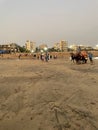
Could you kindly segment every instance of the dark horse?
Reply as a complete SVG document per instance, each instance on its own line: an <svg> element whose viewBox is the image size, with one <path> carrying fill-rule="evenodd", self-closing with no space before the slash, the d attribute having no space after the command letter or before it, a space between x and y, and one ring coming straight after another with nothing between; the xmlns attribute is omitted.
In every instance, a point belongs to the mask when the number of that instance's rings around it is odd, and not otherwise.
<svg viewBox="0 0 98 130"><path fill-rule="evenodd" d="M86 56L81 53L70 53L71 57L71 61L76 62L78 64L83 63L87 63L87 57L84 57Z"/></svg>

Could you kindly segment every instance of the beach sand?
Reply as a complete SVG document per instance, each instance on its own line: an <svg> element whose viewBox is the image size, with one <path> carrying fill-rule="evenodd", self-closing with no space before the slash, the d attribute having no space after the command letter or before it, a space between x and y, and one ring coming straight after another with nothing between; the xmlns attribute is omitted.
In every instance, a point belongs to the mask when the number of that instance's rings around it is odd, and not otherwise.
<svg viewBox="0 0 98 130"><path fill-rule="evenodd" d="M0 62L0 130L98 130L98 60L95 60L93 66L88 62L87 64L83 64L77 65L73 63L68 59L61 59L51 60L47 63L48 62L43 62L39 60L27 59L20 60L18 59L1 59Z"/></svg>

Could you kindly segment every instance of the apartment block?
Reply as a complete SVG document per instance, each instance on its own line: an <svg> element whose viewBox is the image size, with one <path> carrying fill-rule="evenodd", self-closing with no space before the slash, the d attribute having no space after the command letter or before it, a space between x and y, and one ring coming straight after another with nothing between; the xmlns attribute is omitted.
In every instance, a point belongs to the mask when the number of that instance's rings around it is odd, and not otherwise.
<svg viewBox="0 0 98 130"><path fill-rule="evenodd" d="M27 40L25 44L26 49L30 51L31 52L36 50L36 43L32 41L28 40Z"/></svg>
<svg viewBox="0 0 98 130"><path fill-rule="evenodd" d="M64 40L61 40L60 43L60 50L63 51L67 51L68 47L68 42Z"/></svg>
<svg viewBox="0 0 98 130"><path fill-rule="evenodd" d="M68 42L64 40L62 40L58 43L55 43L54 45L54 49L62 51L67 51L68 47Z"/></svg>

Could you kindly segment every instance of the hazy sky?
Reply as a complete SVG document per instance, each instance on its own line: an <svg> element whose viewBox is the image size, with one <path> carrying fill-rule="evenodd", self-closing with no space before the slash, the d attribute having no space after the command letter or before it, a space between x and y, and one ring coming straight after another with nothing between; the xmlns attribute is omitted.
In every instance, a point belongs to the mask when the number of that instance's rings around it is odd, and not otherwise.
<svg viewBox="0 0 98 130"><path fill-rule="evenodd" d="M42 43L45 43L49 45L47 46L52 46L54 42L58 42L61 40L67 40L69 44L73 44L74 43L79 44L83 44L94 45L98 44L98 0L0 0L0 44L4 44L7 42L14 42L20 45L24 45L27 39L28 40L35 41L38 45Z"/></svg>

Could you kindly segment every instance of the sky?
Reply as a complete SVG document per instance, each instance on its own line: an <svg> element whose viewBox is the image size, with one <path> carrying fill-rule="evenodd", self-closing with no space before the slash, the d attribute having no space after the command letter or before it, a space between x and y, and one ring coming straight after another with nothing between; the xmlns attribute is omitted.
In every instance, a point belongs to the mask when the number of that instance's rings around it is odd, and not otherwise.
<svg viewBox="0 0 98 130"><path fill-rule="evenodd" d="M25 45L26 40L30 40L36 42L37 46L44 43L51 47L54 43L59 42L62 40L67 40L69 45L74 44L78 44L89 45L93 46L97 44L98 44L98 0L0 0L0 44L4 44L10 42L16 43L20 45Z"/></svg>

